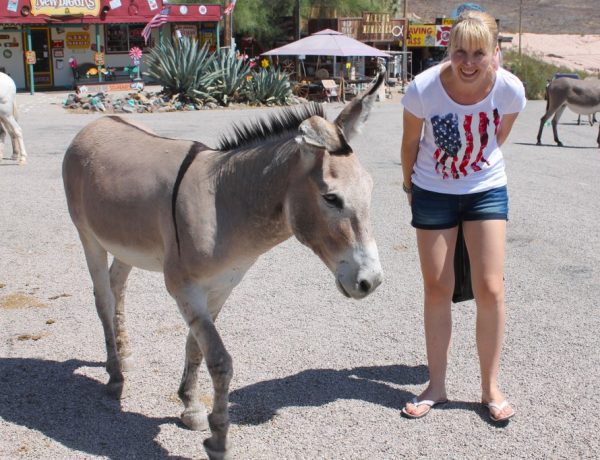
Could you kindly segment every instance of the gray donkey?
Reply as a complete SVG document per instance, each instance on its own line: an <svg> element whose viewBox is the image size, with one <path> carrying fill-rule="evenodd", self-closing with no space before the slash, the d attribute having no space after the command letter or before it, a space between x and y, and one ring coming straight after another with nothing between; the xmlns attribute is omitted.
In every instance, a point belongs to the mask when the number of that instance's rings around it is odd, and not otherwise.
<svg viewBox="0 0 600 460"><path fill-rule="evenodd" d="M133 266L164 273L165 283L189 329L185 352L185 366L178 393L185 407L181 419L191 429L206 429L209 425L212 436L203 443L210 460L230 458L227 436L229 424L228 405L232 363L214 323L227 297L262 253L293 236L313 250L334 275L335 284L343 295L360 300L375 290L382 280L382 271L370 221L371 179L349 144L367 118L384 78L383 71L370 89L347 105L333 122L325 120L322 105L312 104L273 113L268 119L235 127L233 136L223 138L216 149L197 142L162 137L122 117L108 116L91 123L74 138L63 159L63 179L70 215L78 231L93 284L96 307L104 329L107 353L108 391L118 398L125 396L124 372L131 358L124 323L124 300L126 281ZM198 395L197 372L204 357L214 388L213 411L208 417ZM135 149L123 152L123 145L136 145ZM109 269L107 253L115 256Z"/></svg>
<svg viewBox="0 0 600 460"><path fill-rule="evenodd" d="M546 112L541 119L537 139L537 145L541 145L541 138L544 126L548 119L553 115L552 124L554 139L558 146L563 146L562 142L558 138L557 125L560 118L566 107L578 114L585 115L591 115L600 110L600 81L595 79L590 79L582 80L570 78L559 78L552 81L546 89L547 93L547 101ZM597 142L600 147L600 126Z"/></svg>

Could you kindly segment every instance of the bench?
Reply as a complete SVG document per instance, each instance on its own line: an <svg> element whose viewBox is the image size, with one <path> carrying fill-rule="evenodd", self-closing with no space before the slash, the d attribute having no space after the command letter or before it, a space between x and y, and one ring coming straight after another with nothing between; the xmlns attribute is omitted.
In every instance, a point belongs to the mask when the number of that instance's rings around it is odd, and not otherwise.
<svg viewBox="0 0 600 460"><path fill-rule="evenodd" d="M97 90L101 87L104 92L111 89L120 91L126 89L143 89L144 85L142 80L136 82L137 72L133 72L134 66L119 67L115 66L103 66L102 81L100 81L98 74L90 76L87 73L92 69L98 69L98 66L92 63L82 63L72 69L74 82L73 86L76 91L80 87L84 86L91 90Z"/></svg>

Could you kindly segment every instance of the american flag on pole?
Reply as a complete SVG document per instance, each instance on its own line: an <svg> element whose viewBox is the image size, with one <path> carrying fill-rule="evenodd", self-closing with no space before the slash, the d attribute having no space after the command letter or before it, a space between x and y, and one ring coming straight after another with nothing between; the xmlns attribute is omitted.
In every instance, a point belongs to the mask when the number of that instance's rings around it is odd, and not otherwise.
<svg viewBox="0 0 600 460"><path fill-rule="evenodd" d="M233 10L234 9L236 4L236 0L231 0L228 6L224 9L224 13L225 15L229 15Z"/></svg>
<svg viewBox="0 0 600 460"><path fill-rule="evenodd" d="M170 7L165 7L150 20L144 28L141 34L145 41L146 45L151 34L151 28L157 28L161 26L168 21L168 16L170 12Z"/></svg>

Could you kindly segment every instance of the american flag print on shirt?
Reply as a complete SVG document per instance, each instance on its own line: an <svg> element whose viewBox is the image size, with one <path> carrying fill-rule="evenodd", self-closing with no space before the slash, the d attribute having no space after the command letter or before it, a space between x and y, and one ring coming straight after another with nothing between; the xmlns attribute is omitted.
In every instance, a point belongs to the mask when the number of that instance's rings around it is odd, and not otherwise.
<svg viewBox="0 0 600 460"><path fill-rule="evenodd" d="M457 179L467 176L469 173L481 170L483 164L489 164L484 156L484 152L489 142L489 134L488 129L493 122L493 135L496 135L500 121L498 110L494 108L491 121L486 112L464 115L461 120L457 114L451 113L444 115L436 115L431 118L434 138L437 148L434 153L436 172L445 179L450 177Z"/></svg>

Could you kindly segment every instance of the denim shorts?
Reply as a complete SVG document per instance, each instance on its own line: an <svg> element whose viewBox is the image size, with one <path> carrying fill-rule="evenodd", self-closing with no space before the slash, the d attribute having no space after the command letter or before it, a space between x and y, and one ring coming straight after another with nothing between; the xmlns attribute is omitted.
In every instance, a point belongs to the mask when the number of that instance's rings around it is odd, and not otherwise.
<svg viewBox="0 0 600 460"><path fill-rule="evenodd" d="M460 221L499 220L508 220L508 200L507 187L504 186L481 192L459 195L439 193L425 190L413 184L412 189L412 202L411 206L412 214L412 226L419 229L444 229L456 227Z"/></svg>

